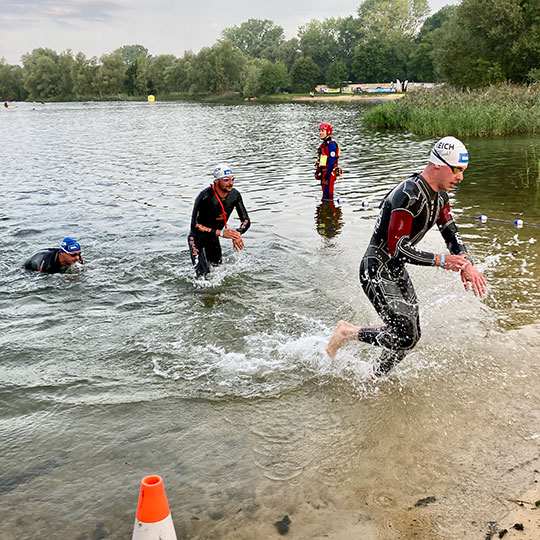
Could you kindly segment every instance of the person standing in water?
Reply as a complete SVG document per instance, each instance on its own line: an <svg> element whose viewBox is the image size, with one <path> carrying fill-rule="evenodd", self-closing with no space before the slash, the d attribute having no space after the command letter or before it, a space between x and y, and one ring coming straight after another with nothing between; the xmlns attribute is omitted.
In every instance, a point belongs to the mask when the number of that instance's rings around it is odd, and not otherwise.
<svg viewBox="0 0 540 540"><path fill-rule="evenodd" d="M331 136L333 129L331 124L327 123L321 123L318 128L320 137L322 142L318 149L318 156L316 166L315 178L320 180L323 194L323 199L332 201L334 193L334 184L338 176L341 176L341 170L338 166L338 161L340 153L340 148L336 141L333 140Z"/></svg>
<svg viewBox="0 0 540 540"><path fill-rule="evenodd" d="M191 257L197 276L204 276L209 273L210 269L209 263L221 265L222 253L219 237L230 239L236 251L244 249L244 242L242 236L249 228L251 223L240 194L233 186L235 177L230 167L226 165L218 165L213 172L214 182L199 194L194 205L188 242ZM235 208L242 224L236 229L227 229L227 221Z"/></svg>
<svg viewBox="0 0 540 540"><path fill-rule="evenodd" d="M363 290L386 325L378 328L362 328L345 321L339 321L325 351L333 358L341 346L348 341L359 340L382 348L380 361L375 370L375 375L380 376L389 372L416 344L420 337L420 327L417 297L405 266L409 264L438 267L459 273L466 290L472 289L475 295L480 297L484 295L487 287L484 277L473 265L473 259L468 255L450 211L448 191L461 181L468 166L468 152L463 143L454 137L445 137L436 143L431 152L428 163L421 174L416 173L393 189L383 200L371 239L360 266L360 279ZM451 254L437 254L420 250L415 247L436 222Z"/></svg>

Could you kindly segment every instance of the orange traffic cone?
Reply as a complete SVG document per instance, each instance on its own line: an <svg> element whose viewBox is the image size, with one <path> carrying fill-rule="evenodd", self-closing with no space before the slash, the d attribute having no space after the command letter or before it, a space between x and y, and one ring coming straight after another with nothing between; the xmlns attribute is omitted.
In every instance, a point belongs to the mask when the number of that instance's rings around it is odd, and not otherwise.
<svg viewBox="0 0 540 540"><path fill-rule="evenodd" d="M151 475L142 479L132 540L176 540L176 535L165 492L163 481L161 477L157 475Z"/></svg>

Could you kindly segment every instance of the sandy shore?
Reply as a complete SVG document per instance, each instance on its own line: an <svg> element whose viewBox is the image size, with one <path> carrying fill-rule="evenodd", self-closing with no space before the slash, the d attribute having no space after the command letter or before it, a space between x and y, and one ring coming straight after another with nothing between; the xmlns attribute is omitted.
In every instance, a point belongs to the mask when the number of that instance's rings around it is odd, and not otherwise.
<svg viewBox="0 0 540 540"><path fill-rule="evenodd" d="M332 95L322 94L318 94L313 97L305 96L299 96L292 99L292 101L320 101L324 102L339 101L344 101L351 102L355 101L359 102L368 101L383 101L399 99L406 95L403 93L375 93L371 94L336 94Z"/></svg>
<svg viewBox="0 0 540 540"><path fill-rule="evenodd" d="M540 540L540 506L536 506L536 502L540 502L540 472L536 470L532 486L517 499L510 501L516 506L499 521L493 524L492 532L485 537L493 539L503 538L506 540Z"/></svg>

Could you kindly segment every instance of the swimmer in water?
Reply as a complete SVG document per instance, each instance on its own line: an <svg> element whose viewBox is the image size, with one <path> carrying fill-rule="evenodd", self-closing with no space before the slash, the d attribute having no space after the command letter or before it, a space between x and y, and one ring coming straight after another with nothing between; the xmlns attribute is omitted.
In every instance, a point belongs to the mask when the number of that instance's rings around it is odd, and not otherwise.
<svg viewBox="0 0 540 540"><path fill-rule="evenodd" d="M236 251L244 249L244 242L242 236L249 228L251 223L240 194L233 186L235 177L230 167L226 165L218 165L212 172L214 179L213 183L199 194L195 202L192 215L191 228L188 238L188 243L192 260L197 276L204 276L209 273L210 269L209 263L221 265L222 253L219 237L230 239ZM227 228L227 222L235 208L242 224L236 229Z"/></svg>
<svg viewBox="0 0 540 540"><path fill-rule="evenodd" d="M37 271L43 273L62 273L67 271L71 266L77 262L83 263L81 250L81 246L77 241L70 237L65 237L59 248L50 248L42 250L35 254L26 261L21 268L32 271Z"/></svg>

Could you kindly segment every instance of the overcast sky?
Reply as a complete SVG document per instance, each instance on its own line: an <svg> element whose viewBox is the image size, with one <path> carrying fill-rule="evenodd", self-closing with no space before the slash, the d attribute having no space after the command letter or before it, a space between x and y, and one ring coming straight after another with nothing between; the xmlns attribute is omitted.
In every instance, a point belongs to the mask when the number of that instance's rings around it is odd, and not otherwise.
<svg viewBox="0 0 540 540"><path fill-rule="evenodd" d="M89 57L109 53L122 45L137 44L145 46L151 55L170 54L181 57L186 49L197 53L202 47L212 45L219 37L224 28L240 24L250 18L269 19L284 28L287 39L296 36L298 27L315 18L320 20L329 17L354 15L361 0L179 0L175 1L167 0L0 0L0 55L10 64L20 63L20 56L39 47L47 47L59 52L70 49L75 53L81 51ZM433 14L446 4L457 4L459 0L428 0Z"/></svg>

